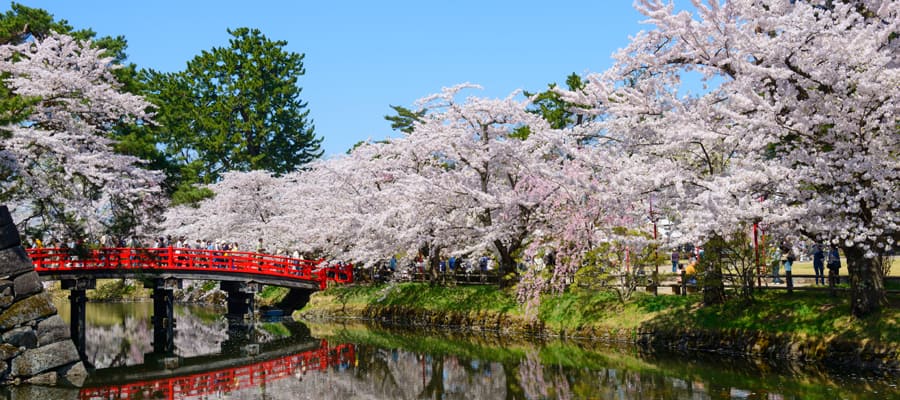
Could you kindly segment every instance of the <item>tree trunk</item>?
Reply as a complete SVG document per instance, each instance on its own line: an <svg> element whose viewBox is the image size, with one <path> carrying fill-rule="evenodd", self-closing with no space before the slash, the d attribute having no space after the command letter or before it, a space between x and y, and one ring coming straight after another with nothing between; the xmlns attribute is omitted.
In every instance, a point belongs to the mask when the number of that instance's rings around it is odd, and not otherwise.
<svg viewBox="0 0 900 400"><path fill-rule="evenodd" d="M440 281L442 277L439 267L440 263L440 248L435 248L433 252L428 256L427 262L430 268L430 280L432 283L436 283Z"/></svg>
<svg viewBox="0 0 900 400"><path fill-rule="evenodd" d="M432 356L431 365L432 369L428 382L424 387L422 393L417 397L421 398L436 399L441 399L445 397L444 386L445 383L443 379L444 375L444 358L440 356ZM423 381L425 378L425 362L424 355L420 355L423 357L422 364Z"/></svg>
<svg viewBox="0 0 900 400"><path fill-rule="evenodd" d="M707 270L702 280L703 284L703 301L704 305L712 305L724 303L725 298L724 289L724 284L722 276L721 266L717 264L708 271Z"/></svg>
<svg viewBox="0 0 900 400"><path fill-rule="evenodd" d="M438 282L440 277L439 267L441 247L437 246L430 246L429 243L425 243L420 248L419 252L424 258L425 267L426 271L422 271L425 273L425 278L432 283Z"/></svg>
<svg viewBox="0 0 900 400"><path fill-rule="evenodd" d="M501 275L501 286L510 286L516 283L517 271L515 259L512 256L512 251L508 248L499 240L494 240L495 247L498 251L500 258L498 264L498 268Z"/></svg>
<svg viewBox="0 0 900 400"><path fill-rule="evenodd" d="M864 317L878 311L886 301L884 283L879 266L873 259L865 257L865 251L857 247L842 247L846 257L851 286L851 314L856 317Z"/></svg>

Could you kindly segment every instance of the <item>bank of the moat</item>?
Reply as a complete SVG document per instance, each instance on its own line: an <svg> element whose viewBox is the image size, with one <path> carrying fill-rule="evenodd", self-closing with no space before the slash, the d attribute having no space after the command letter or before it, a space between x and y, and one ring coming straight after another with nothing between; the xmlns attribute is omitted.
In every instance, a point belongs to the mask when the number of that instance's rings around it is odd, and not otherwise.
<svg viewBox="0 0 900 400"><path fill-rule="evenodd" d="M530 319L511 293L491 287L440 287L423 284L397 284L388 286L334 288L314 295L308 305L294 314L295 318L308 320L337 319L361 319L385 324L410 326L423 329L489 330L511 335L553 336L632 343L646 350L673 350L683 352L710 352L743 357L748 356L790 360L872 370L900 371L900 301L893 297L884 311L862 320L849 317L849 301L824 294L793 293L763 293L752 304L734 299L721 306L701 307L698 296L657 296L641 293L622 305L611 293L569 293L544 299Z"/></svg>

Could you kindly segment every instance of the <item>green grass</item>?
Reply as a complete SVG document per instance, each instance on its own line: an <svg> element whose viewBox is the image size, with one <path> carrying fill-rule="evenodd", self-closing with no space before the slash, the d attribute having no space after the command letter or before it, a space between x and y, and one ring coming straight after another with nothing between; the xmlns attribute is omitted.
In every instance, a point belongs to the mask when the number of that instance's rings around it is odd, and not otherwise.
<svg viewBox="0 0 900 400"><path fill-rule="evenodd" d="M550 328L571 330L586 327L592 327L617 330L633 330L660 314L670 312L675 309L689 307L698 302L698 296L653 296L644 292L635 293L631 300L622 305L613 293L600 291L602 292L569 292L559 295L547 295L542 301L538 317Z"/></svg>
<svg viewBox="0 0 900 400"><path fill-rule="evenodd" d="M132 301L149 297L150 289L144 289L142 285L129 283L125 280L121 279L102 279L97 281L96 289L87 291L88 298L92 301L110 302L111 301Z"/></svg>
<svg viewBox="0 0 900 400"><path fill-rule="evenodd" d="M333 287L316 296L330 298L333 302L350 307L381 306L400 306L420 308L426 310L436 310L452 312L487 311L501 313L519 313L518 306L512 296L491 286L462 286L450 287L436 286L420 283L404 283L392 285Z"/></svg>
<svg viewBox="0 0 900 400"><path fill-rule="evenodd" d="M210 281L205 281L201 287L201 291L204 292L208 292L212 290L217 288L219 284L219 282L212 280L208 280Z"/></svg>
<svg viewBox="0 0 900 400"><path fill-rule="evenodd" d="M287 337L291 335L290 330L281 323L261 323L259 326L262 330L269 333L276 337Z"/></svg>
<svg viewBox="0 0 900 400"><path fill-rule="evenodd" d="M275 304L279 302L289 293L290 289L288 288L276 286L264 286L263 290L258 293L258 299L259 297L258 305L263 306L270 306Z"/></svg>
<svg viewBox="0 0 900 400"><path fill-rule="evenodd" d="M893 343L900 343L900 312L896 299L879 313L863 319L857 319L850 317L850 301L842 297L834 298L820 293L798 292L791 294L780 292L766 292L759 295L756 301L752 303L737 300L733 300L722 305L707 307L676 308L655 318L652 323L664 326L679 326L713 330L729 329L791 334L814 337L839 337L852 340L865 340L870 339Z"/></svg>

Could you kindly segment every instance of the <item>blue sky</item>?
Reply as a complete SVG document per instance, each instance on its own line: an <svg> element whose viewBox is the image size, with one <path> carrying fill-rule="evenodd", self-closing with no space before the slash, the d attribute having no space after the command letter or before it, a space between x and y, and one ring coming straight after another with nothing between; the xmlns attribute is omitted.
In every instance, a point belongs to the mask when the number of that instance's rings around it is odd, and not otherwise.
<svg viewBox="0 0 900 400"><path fill-rule="evenodd" d="M318 135L324 137L323 147L327 156L344 152L359 140L378 139L394 134L383 117L391 112L389 105L412 106L415 100L455 84L469 82L484 86L483 92L471 94L486 97L504 97L516 89L541 90L550 82L562 82L569 73L601 72L611 65L611 53L627 45L628 37L647 27L638 23L642 19L627 0L595 1L443 1L338 1L320 2L296 1L143 1L101 0L97 1L25 0L20 3L47 10L58 19L67 19L74 28L91 28L101 36L124 35L128 42L129 61L141 67L170 72L182 70L187 62L203 50L229 45L226 29L245 26L259 29L270 39L288 41L287 50L305 54L306 75L301 78L302 98L307 102Z"/></svg>

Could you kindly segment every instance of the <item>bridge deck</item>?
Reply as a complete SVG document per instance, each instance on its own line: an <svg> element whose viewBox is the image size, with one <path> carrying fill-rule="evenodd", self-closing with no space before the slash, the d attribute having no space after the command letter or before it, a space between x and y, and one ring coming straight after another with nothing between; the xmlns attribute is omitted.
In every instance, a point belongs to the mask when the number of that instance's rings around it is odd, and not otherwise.
<svg viewBox="0 0 900 400"><path fill-rule="evenodd" d="M229 281L248 281L277 286L324 289L329 281L348 283L353 281L352 265L330 265L324 260L305 260L258 253L176 248L103 248L77 252L72 249L58 248L32 248L27 250L39 275L52 279L65 279L86 277L103 278L155 278L203 279Z"/></svg>

